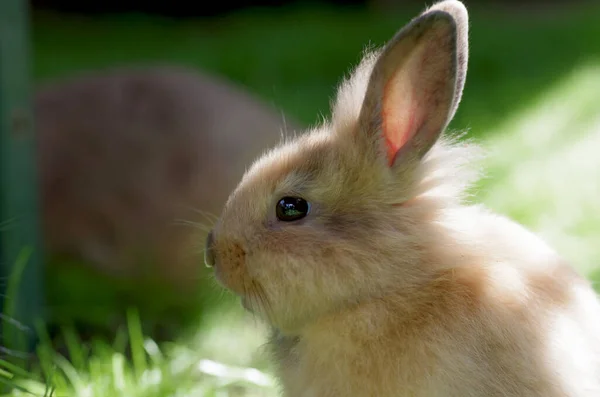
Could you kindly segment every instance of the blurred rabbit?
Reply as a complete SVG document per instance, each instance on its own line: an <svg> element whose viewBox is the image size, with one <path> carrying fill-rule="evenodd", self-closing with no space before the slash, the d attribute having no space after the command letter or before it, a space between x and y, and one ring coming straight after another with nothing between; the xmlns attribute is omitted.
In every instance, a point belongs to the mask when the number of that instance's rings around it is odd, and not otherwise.
<svg viewBox="0 0 600 397"><path fill-rule="evenodd" d="M525 228L478 205L463 203L463 192L478 173L465 166L480 155L476 146L442 135L459 104L465 82L468 56L468 13L461 1L449 0L435 4L400 30L382 50L369 54L339 90L331 121L279 146L257 160L233 192L207 241L206 260L223 286L241 297L243 306L271 324L273 331L269 344L285 397L528 397L600 397L600 303L590 283L571 268L550 246Z"/></svg>
<svg viewBox="0 0 600 397"><path fill-rule="evenodd" d="M198 279L203 268L202 253L205 232L221 209L228 195L252 160L266 147L279 142L286 127L284 117L249 93L221 79L178 66L155 66L122 68L84 74L40 86L35 98L35 113L38 138L44 237L48 253L54 258L83 262L112 277L133 280L152 280L173 285L182 295L198 287Z"/></svg>

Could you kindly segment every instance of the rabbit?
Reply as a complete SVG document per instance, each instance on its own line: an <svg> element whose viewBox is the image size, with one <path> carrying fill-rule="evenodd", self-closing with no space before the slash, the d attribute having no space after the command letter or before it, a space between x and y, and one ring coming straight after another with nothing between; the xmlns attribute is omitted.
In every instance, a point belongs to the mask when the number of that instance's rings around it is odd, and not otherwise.
<svg viewBox="0 0 600 397"><path fill-rule="evenodd" d="M275 110L246 90L216 76L183 66L163 65L117 67L87 72L44 83L36 89L34 101L43 238L51 266L77 263L115 280L152 281L170 287L179 293L182 301L190 301L189 292L197 290L203 270L202 249L207 230L197 225L210 225L218 215L229 194L255 156L261 154L265 147L279 142L283 133L299 128Z"/></svg>
<svg viewBox="0 0 600 397"><path fill-rule="evenodd" d="M445 0L432 5L398 31L383 48L367 52L357 68L340 84L330 119L304 134L276 145L253 163L231 194L205 243L205 264L213 269L217 284L239 297L245 309L266 322L271 330L266 346L284 397L494 397L600 397L600 302L590 283L543 240L518 223L467 200L468 188L481 174L475 162L485 154L481 146L445 131L461 100L468 64L468 11L459 0Z"/></svg>

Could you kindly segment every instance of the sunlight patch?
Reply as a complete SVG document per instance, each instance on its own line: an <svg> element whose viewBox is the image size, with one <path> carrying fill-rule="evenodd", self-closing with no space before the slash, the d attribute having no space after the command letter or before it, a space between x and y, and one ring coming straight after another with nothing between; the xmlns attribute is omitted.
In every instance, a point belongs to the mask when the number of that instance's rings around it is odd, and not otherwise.
<svg viewBox="0 0 600 397"><path fill-rule="evenodd" d="M498 129L498 133L489 133L490 138L483 143L491 151L486 166L489 167L490 181L481 199L493 209L509 216L537 232L584 273L590 271L593 263L600 264L600 247L597 243L600 236L600 158L597 154L600 142L600 65L588 65L579 68L542 96L536 105L510 119Z"/></svg>

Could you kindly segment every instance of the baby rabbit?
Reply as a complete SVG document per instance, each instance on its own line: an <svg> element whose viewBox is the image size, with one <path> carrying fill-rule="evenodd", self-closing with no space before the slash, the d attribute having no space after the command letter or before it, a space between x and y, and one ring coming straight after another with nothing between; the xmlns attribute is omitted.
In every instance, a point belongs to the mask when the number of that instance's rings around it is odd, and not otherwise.
<svg viewBox="0 0 600 397"><path fill-rule="evenodd" d="M382 50L366 56L352 76L340 87L330 122L269 152L254 163L230 196L218 221L207 239L206 263L214 268L218 282L241 297L244 306L273 326L269 345L285 397L560 397L600 397L600 303L589 282L578 274L546 244L524 228L477 205L464 205L461 194L477 174L464 167L477 152L477 148L441 135L457 109L465 81L468 53L468 14L461 1L446 0L432 6L399 31Z"/></svg>

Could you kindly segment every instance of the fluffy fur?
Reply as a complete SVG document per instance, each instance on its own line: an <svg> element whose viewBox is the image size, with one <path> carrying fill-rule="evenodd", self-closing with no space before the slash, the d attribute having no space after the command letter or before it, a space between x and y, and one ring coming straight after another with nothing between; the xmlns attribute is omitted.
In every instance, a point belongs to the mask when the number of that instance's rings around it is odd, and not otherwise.
<svg viewBox="0 0 600 397"><path fill-rule="evenodd" d="M245 307L270 323L273 330L269 345L285 397L379 396L384 397L466 397L471 396L588 397L600 395L600 305L591 285L540 239L516 223L462 200L465 189L477 174L468 161L480 154L475 146L440 136L455 112L461 96L467 70L467 11L459 1L440 1L399 31L382 50L367 55L350 78L341 85L330 122L278 147L257 160L233 192L207 243L207 264L214 266L218 282L241 297ZM301 196L313 205L306 218L284 223L276 218L276 203L283 196Z"/></svg>

